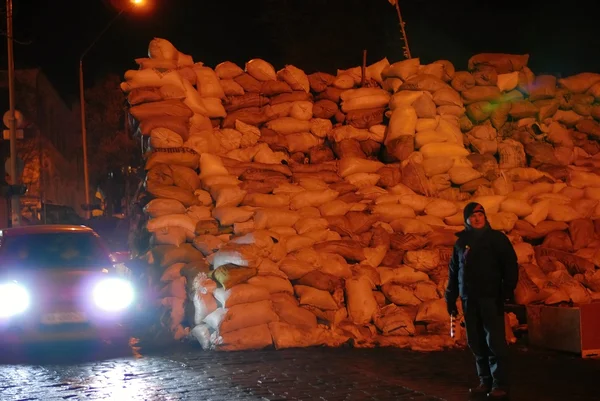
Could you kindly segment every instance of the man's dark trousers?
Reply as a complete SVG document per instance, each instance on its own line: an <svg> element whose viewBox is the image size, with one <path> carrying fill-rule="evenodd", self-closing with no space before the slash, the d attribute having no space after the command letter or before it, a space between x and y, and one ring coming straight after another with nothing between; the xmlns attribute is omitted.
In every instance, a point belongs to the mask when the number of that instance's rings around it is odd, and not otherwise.
<svg viewBox="0 0 600 401"><path fill-rule="evenodd" d="M498 298L479 298L477 299L466 299L462 301L466 328L467 342L475 357L478 375L482 383L496 387L507 388L507 359L508 349L505 337L505 326L503 304Z"/></svg>

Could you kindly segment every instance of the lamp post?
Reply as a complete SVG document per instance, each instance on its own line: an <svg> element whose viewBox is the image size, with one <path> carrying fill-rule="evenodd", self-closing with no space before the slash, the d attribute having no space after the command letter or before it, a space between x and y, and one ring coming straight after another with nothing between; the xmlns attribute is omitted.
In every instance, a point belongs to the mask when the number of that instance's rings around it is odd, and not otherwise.
<svg viewBox="0 0 600 401"><path fill-rule="evenodd" d="M83 77L83 60L86 55L120 16L126 11L130 10L134 7L143 5L146 0L130 0L131 5L128 9L123 9L111 19L104 29L100 32L89 46L85 50L81 55L79 59L79 84L80 100L81 122L81 130L82 140L84 172L84 184L86 211L86 218L90 218L90 206L89 176L87 146L87 136L85 112L84 80ZM13 0L6 0L8 2Z"/></svg>
<svg viewBox="0 0 600 401"><path fill-rule="evenodd" d="M13 7L12 0L6 0L7 37L8 63L9 104L9 111L8 116L9 124L10 169L9 173L12 181L11 183L15 188L19 183L19 179L17 170L17 166L16 131L15 106L14 64L13 39ZM21 221L20 199L17 194L11 193L11 226L19 226Z"/></svg>

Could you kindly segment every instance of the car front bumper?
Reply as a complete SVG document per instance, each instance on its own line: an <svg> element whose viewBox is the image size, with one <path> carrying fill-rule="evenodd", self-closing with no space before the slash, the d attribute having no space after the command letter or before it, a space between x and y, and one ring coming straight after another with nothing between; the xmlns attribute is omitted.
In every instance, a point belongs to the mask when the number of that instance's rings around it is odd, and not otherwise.
<svg viewBox="0 0 600 401"><path fill-rule="evenodd" d="M102 319L87 319L81 322L73 323L64 323L44 324L38 315L22 316L8 320L0 321L0 345L4 345L71 341L102 340L118 340L127 338L132 334L131 313L124 313L117 316L112 316Z"/></svg>

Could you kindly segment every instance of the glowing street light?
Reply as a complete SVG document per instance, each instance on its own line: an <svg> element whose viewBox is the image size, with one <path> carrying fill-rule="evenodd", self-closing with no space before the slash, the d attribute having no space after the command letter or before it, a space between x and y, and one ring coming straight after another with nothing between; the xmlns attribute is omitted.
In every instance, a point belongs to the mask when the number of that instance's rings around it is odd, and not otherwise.
<svg viewBox="0 0 600 401"><path fill-rule="evenodd" d="M86 211L86 217L89 218L91 205L90 204L89 177L87 147L87 135L85 117L85 104L84 91L83 68L83 59L85 56L108 30L117 19L126 11L143 6L146 2L146 0L130 0L130 6L121 10L106 26L80 56L79 63L80 108L81 110L81 129L83 153L84 175L84 183Z"/></svg>

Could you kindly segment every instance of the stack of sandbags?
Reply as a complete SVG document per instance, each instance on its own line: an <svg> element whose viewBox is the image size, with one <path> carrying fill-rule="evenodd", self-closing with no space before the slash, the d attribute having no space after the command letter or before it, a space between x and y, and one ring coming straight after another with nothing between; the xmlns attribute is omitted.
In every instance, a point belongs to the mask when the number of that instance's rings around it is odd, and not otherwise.
<svg viewBox="0 0 600 401"><path fill-rule="evenodd" d="M363 80L361 66L344 70L338 70L336 76L320 72L309 75L310 84L316 100L314 110L315 117L331 120L335 123L335 128L330 130L327 134L328 142L336 157L351 156L363 157L375 156L379 153L384 137L385 128L382 124L385 118L385 113L390 96L389 92L381 88L383 84L382 71L389 66L389 62L386 58L366 67L364 81L367 85L360 87ZM310 153L311 164L313 159L318 163L324 160Z"/></svg>
<svg viewBox="0 0 600 401"><path fill-rule="evenodd" d="M204 347L224 350L340 344L350 340L354 346L399 346L422 350L453 346L443 298L455 234L464 225L462 210L469 200L484 204L491 226L507 233L518 254L521 273L516 295L518 303L583 303L598 298L599 232L598 208L600 181L593 153L595 120L586 117L575 124L576 132L565 121L532 118L517 111L536 88L520 55L475 55L470 72L454 72L454 67L445 60L422 66L417 58L391 64L385 59L367 68L366 87L360 87L360 68L338 71L337 76L322 73L306 74L290 65L278 72L264 60L250 60L244 70L227 61L213 71L199 63L191 64L197 80L184 85L185 98L165 104L165 100L137 104L130 109L142 128L147 120L155 121L152 130L140 130L150 137L145 186L153 200L146 206L147 228L153 235L150 261L158 277L168 284L160 297L181 300L182 283L188 299L184 314L171 313L166 325L178 333L187 326ZM187 127L187 137L161 125L173 122L173 115ZM159 90L166 85L159 79L146 84ZM575 86L567 77L565 85ZM177 69L160 74L179 73Z"/></svg>
<svg viewBox="0 0 600 401"><path fill-rule="evenodd" d="M280 163L299 151L302 156L311 148L322 144L324 135L331 126L327 121L313 118L313 100L307 75L300 69L290 64L278 71L267 61L260 59L252 59L246 63L245 70L230 62L220 63L215 69L225 93L225 108L228 114L221 124L222 131L235 129L242 132L250 130L257 135L260 142L270 146L259 146L244 152L231 151L223 154L227 157L246 162L254 161L268 163Z"/></svg>

